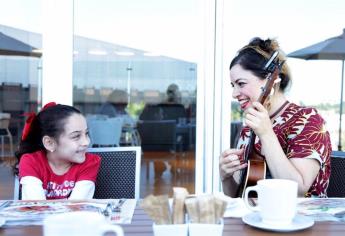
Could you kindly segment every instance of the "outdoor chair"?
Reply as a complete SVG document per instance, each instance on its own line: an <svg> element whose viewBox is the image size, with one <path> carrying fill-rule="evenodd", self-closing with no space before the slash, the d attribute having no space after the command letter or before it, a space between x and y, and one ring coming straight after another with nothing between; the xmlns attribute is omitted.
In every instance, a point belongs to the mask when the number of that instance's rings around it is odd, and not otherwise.
<svg viewBox="0 0 345 236"><path fill-rule="evenodd" d="M103 147L120 146L120 141L122 130L123 119L121 118L113 117L115 118L88 118L87 121L90 135L91 143L91 147Z"/></svg>
<svg viewBox="0 0 345 236"><path fill-rule="evenodd" d="M171 151L175 152L177 151L181 151L181 142L180 138L176 135L176 125L177 125L175 120L146 120L144 121L140 121L137 123L137 127L141 140L141 144L144 151Z"/></svg>
<svg viewBox="0 0 345 236"><path fill-rule="evenodd" d="M137 128L140 135L141 141L141 146L143 151L154 157L155 158L145 158L146 166L146 176L148 180L150 177L150 169L151 163L154 168L163 164L172 166L171 173L177 176L178 171L182 171L180 167L179 169L175 167L181 165L183 160L182 156L183 152L182 148L183 140L182 136L177 135L177 127L176 120L147 120L143 121L139 121L137 124ZM156 171L153 172L159 176L160 176L160 173L156 173Z"/></svg>
<svg viewBox="0 0 345 236"><path fill-rule="evenodd" d="M345 152L339 151L333 151L331 155L331 172L328 189L327 188L327 193L328 197L345 197Z"/></svg>
<svg viewBox="0 0 345 236"><path fill-rule="evenodd" d="M243 125L242 122L243 121L235 121L231 122L231 128L230 132L231 136L230 141L230 146L231 148L235 148L239 139L241 130Z"/></svg>
<svg viewBox="0 0 345 236"><path fill-rule="evenodd" d="M96 154L101 157L101 164L96 183L96 187L94 197L96 199L115 199L126 198L139 199L140 173L141 151L141 147L110 147L106 148L89 148L88 152Z"/></svg>
<svg viewBox="0 0 345 236"><path fill-rule="evenodd" d="M10 149L10 153L8 153L8 156L12 156L13 154L13 138L11 133L9 129L10 120L10 116L11 117L9 113L0 113L0 131L1 149L1 156L4 157L5 155L5 138L9 139L8 140L9 145Z"/></svg>
<svg viewBox="0 0 345 236"><path fill-rule="evenodd" d="M14 178L14 185L13 200L21 200L21 193L19 179L18 175L15 175Z"/></svg>

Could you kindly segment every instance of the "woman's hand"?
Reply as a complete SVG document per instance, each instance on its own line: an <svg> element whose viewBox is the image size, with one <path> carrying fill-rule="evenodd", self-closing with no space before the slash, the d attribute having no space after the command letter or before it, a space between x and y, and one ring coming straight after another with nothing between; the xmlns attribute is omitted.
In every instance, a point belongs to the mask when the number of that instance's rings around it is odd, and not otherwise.
<svg viewBox="0 0 345 236"><path fill-rule="evenodd" d="M263 105L258 102L252 102L252 107L248 108L245 112L244 121L255 133L259 138L267 134L269 134L273 132L272 124L268 113L266 109Z"/></svg>
<svg viewBox="0 0 345 236"><path fill-rule="evenodd" d="M234 173L235 172L239 170L247 167L247 163L243 163L243 158L242 158L244 151L244 149L227 149L221 154L219 163L220 173L221 179L224 180L227 178L231 177Z"/></svg>

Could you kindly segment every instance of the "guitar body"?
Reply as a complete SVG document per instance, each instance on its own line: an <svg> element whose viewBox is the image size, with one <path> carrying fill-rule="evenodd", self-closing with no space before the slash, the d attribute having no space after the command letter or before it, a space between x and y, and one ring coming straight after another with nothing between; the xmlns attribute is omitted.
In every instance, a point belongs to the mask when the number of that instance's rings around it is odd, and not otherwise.
<svg viewBox="0 0 345 236"><path fill-rule="evenodd" d="M267 168L266 163L262 155L261 155L255 151L254 151L250 154L250 158L247 162L248 165L246 169L242 174L244 178L242 178L242 183L240 184L238 192L237 197L243 197L245 190L247 187L256 185L258 180L265 179L266 177L266 172ZM256 192L253 192L249 194L249 196L250 197L256 198L257 197ZM255 150L255 148L251 149Z"/></svg>
<svg viewBox="0 0 345 236"><path fill-rule="evenodd" d="M266 162L263 160L255 159L248 161L247 173L244 184L243 189L244 190L248 187L253 186L255 186L259 180L264 179L265 179L266 175ZM253 197L256 198L257 196L256 192L251 192L250 194L249 192L249 197ZM242 193L242 199L244 196L244 192L243 190Z"/></svg>

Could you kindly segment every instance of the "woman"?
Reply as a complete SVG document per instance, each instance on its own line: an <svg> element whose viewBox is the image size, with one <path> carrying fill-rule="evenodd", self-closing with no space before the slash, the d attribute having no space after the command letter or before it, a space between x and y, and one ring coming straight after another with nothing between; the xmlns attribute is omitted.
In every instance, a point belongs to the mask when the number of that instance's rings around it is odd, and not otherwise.
<svg viewBox="0 0 345 236"><path fill-rule="evenodd" d="M284 55L280 50L277 41L269 39L265 40L256 37L246 46L239 51L237 56L233 59L230 65L230 76L233 89L232 95L239 103L244 112L244 121L245 125L241 132L240 138L236 149L225 150L220 156L220 172L224 193L235 198L238 192L240 171L247 167L247 163L243 163L244 150L247 146L251 128L256 135L255 148L264 157L268 170L265 178L275 178L295 180L298 184L298 196L312 196L325 197L330 173L330 155L332 150L329 134L325 129L324 121L314 108L302 107L288 101L284 93L291 81L286 62L282 67L271 94L263 105L257 102L262 92L261 88L265 86L267 73L263 68L275 51L279 51L278 58L281 62L285 60Z"/></svg>

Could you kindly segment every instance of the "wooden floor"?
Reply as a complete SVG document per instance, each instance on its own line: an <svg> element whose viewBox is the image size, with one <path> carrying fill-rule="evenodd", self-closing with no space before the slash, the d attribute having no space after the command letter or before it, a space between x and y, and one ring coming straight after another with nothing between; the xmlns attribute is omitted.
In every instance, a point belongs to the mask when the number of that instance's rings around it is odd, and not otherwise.
<svg viewBox="0 0 345 236"><path fill-rule="evenodd" d="M0 200L9 199L13 199L13 192L14 184L14 180L11 168L11 164L13 163L13 158L5 157L6 158L3 157L0 162Z"/></svg>
<svg viewBox="0 0 345 236"><path fill-rule="evenodd" d="M172 197L172 190L173 186L186 187L190 194L195 192L195 151L187 151L182 153L162 152L143 152L141 165L140 188L140 197L143 198L150 194L158 195L161 194L168 194ZM11 169L14 159L13 157L2 157L0 161L0 200L9 199L13 199L13 185L14 181Z"/></svg>
<svg viewBox="0 0 345 236"><path fill-rule="evenodd" d="M195 193L195 151L187 151L181 153L159 152L143 152L141 171L141 187L140 185L141 193L141 197L144 197L151 193L155 195L166 194L172 195L172 188L175 186L188 188L187 189L189 193Z"/></svg>

